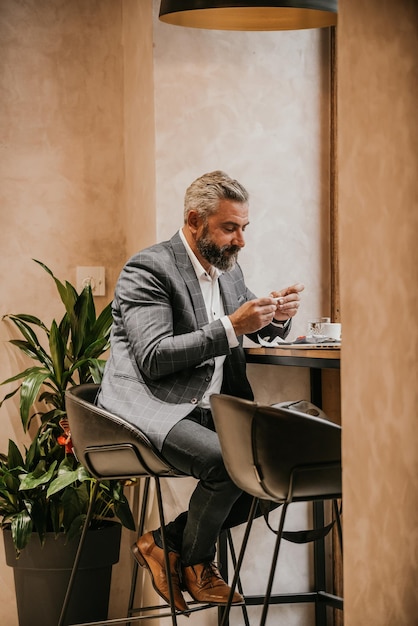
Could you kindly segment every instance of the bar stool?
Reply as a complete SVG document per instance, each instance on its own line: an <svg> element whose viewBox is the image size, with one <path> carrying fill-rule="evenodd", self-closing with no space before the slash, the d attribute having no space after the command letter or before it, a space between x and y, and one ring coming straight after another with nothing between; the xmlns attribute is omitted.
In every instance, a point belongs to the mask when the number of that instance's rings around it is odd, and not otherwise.
<svg viewBox="0 0 418 626"><path fill-rule="evenodd" d="M165 462L158 451L143 433L126 421L94 405L99 386L90 383L72 387L66 391L66 407L74 448L78 459L97 480L94 487L93 493L77 550L64 601L58 626L63 626L70 599L94 505L94 501L101 481L113 479L118 480L126 480L137 478L145 478L137 536L143 534L147 508L150 503L150 481L155 484L161 533L170 598L169 611L162 614L161 610L167 609L167 605L145 606L134 610L133 605L137 579L138 565L135 560L132 576L128 613L126 618L107 620L93 623L97 625L101 624L130 623L144 619L171 617L172 626L177 626L177 615L183 614L175 608L165 532L165 523L160 478L179 478L184 476ZM214 607L208 604L199 604L191 602L187 613ZM144 613L138 616L133 616L134 611Z"/></svg>
<svg viewBox="0 0 418 626"><path fill-rule="evenodd" d="M282 508L261 617L260 626L265 626L270 602L273 582L288 507L292 502L333 500L341 549L342 545L341 525L337 503L337 499L341 498L341 427L327 420L304 413L288 409L263 405L222 394L211 396L211 406L226 468L231 478L240 488L254 497L232 582L230 599L237 583L257 506L260 501L269 501L281 504ZM343 599L322 590L307 594L293 594L293 601L323 602L339 609L343 608ZM229 601L223 615L222 626L227 624L231 604ZM280 596L274 596L274 601L280 604ZM315 531L305 531L312 534L312 539L316 538Z"/></svg>

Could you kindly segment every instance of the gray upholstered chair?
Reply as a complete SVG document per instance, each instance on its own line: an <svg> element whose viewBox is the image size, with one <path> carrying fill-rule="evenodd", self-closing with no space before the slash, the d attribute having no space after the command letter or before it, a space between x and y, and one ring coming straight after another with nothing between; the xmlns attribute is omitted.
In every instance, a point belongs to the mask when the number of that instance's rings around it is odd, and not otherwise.
<svg viewBox="0 0 418 626"><path fill-rule="evenodd" d="M238 578L256 509L260 501L271 501L282 505L282 509L261 618L260 626L265 624L271 596L272 587L288 506L293 502L307 501L334 500L335 505L341 494L341 427L327 420L293 410L263 405L229 396L220 394L212 396L211 405L216 429L219 437L225 464L231 479L244 491L254 496L253 503L231 586L234 590ZM315 602L325 602L337 608L342 608L342 599L321 590L308 596ZM335 506L341 546L341 528L337 505ZM224 612L222 625L227 623L230 604ZM299 599L306 602L306 597Z"/></svg>
<svg viewBox="0 0 418 626"><path fill-rule="evenodd" d="M97 480L95 487L97 489L101 481L110 479L127 480L134 478L145 478L138 527L138 536L143 535L147 508L150 503L149 494L150 480L155 483L160 525L162 533L168 579L171 587L171 579L164 530L165 524L160 479L183 476L165 462L158 451L142 432L124 420L96 406L95 401L99 385L91 384L85 384L69 388L66 393L66 407L74 449L79 460ZM138 566L135 561L133 568L128 614L125 622L121 619L118 623L132 623L141 619L171 617L172 624L176 626L178 613L175 608L171 589L171 600L168 612L162 612L160 606L133 608ZM81 536L60 617L59 626L64 624L73 586L84 544L85 536L94 504L94 491ZM191 611L209 608L210 605L196 605L190 604ZM113 620L97 622L97 624L115 623Z"/></svg>

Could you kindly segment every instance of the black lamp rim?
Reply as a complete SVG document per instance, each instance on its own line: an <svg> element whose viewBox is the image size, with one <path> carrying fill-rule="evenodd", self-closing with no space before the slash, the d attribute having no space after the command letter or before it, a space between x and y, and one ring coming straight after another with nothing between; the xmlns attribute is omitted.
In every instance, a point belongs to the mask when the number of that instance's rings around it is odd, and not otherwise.
<svg viewBox="0 0 418 626"><path fill-rule="evenodd" d="M263 9L266 8L286 8L299 10L303 9L338 13L338 0L283 0L279 1L275 0L265 0L255 4L253 0L230 0L227 2L224 0L161 0L160 11L160 17L170 13L198 10L245 8Z"/></svg>

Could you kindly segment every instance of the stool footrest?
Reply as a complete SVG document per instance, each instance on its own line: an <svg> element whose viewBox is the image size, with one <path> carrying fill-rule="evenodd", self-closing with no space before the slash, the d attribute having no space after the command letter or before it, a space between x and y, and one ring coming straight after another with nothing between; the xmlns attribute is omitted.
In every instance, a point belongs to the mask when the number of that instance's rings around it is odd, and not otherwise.
<svg viewBox="0 0 418 626"><path fill-rule="evenodd" d="M305 592L282 594L272 594L269 600L269 604L281 604L304 603L311 603L320 602L335 608L343 610L343 600L341 597L322 591L316 592ZM246 606L254 606L263 604L265 596L263 595L245 595L245 602Z"/></svg>

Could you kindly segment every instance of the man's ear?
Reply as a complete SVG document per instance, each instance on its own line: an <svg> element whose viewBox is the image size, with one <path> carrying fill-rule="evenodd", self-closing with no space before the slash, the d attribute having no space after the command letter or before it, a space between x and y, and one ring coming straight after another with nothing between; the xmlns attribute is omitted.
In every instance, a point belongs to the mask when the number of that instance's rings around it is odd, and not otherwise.
<svg viewBox="0 0 418 626"><path fill-rule="evenodd" d="M191 233L196 234L196 233L199 228L201 224L201 220L197 211L192 210L188 213L187 220L187 224Z"/></svg>

